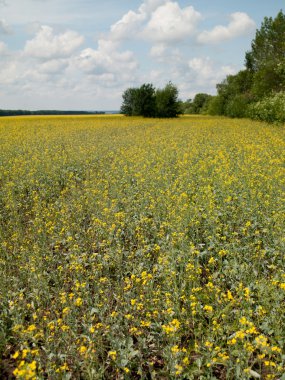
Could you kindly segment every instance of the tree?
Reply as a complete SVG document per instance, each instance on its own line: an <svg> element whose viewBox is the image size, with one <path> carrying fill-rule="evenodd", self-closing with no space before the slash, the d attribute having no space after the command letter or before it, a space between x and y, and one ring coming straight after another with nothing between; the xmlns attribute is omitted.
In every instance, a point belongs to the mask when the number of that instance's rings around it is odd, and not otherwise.
<svg viewBox="0 0 285 380"><path fill-rule="evenodd" d="M272 64L274 62L275 66L279 62L284 60L285 50L285 16L281 10L277 15L275 19L271 17L265 17L260 29L256 31L255 37L251 44L251 51L246 53L246 66L247 68L256 72L265 67Z"/></svg>
<svg viewBox="0 0 285 380"><path fill-rule="evenodd" d="M177 87L170 82L162 89L160 89L156 90L156 116L159 117L165 117L169 118L176 117L181 111L181 107L180 103L178 99L178 91Z"/></svg>
<svg viewBox="0 0 285 380"><path fill-rule="evenodd" d="M138 94L138 89L136 88L129 88L125 90L122 96L123 100L123 102L121 106L121 113L122 113L128 116L134 116L137 111L136 109L138 108L137 104Z"/></svg>
<svg viewBox="0 0 285 380"><path fill-rule="evenodd" d="M138 90L135 105L135 115L139 115L145 117L154 117L156 112L155 89L152 84L143 84Z"/></svg>
<svg viewBox="0 0 285 380"><path fill-rule="evenodd" d="M254 73L253 92L258 98L261 98L272 91L277 92L285 89L285 80L284 76L285 60L285 15L281 10L274 19L271 17L265 17L260 29L256 31L255 37L251 44L251 51L246 52L245 60L246 68L250 71Z"/></svg>
<svg viewBox="0 0 285 380"><path fill-rule="evenodd" d="M217 84L217 96L210 101L208 108L209 114L217 114L235 117L243 117L264 110L269 114L270 104L269 100L271 96L275 99L276 109L283 103L283 93L285 90L285 16L281 10L274 19L271 17L265 17L259 30L256 31L256 35L251 44L251 50L245 53L245 69L240 71L235 75L229 75L221 83ZM264 105L269 105L268 110ZM275 116L280 120L280 117Z"/></svg>
<svg viewBox="0 0 285 380"><path fill-rule="evenodd" d="M176 117L181 111L181 103L178 99L178 88L170 82L162 89L158 89L156 90L152 84L144 84L138 88L129 88L125 90L122 96L123 97L123 101L120 112L128 116L160 117Z"/></svg>
<svg viewBox="0 0 285 380"><path fill-rule="evenodd" d="M187 113L194 114L201 114L205 113L209 102L212 97L211 95L204 93L200 93L196 94L193 100L193 101L190 102L188 106Z"/></svg>
<svg viewBox="0 0 285 380"><path fill-rule="evenodd" d="M221 96L217 95L212 97L208 104L207 111L208 114L213 115L223 115L224 113L224 100Z"/></svg>

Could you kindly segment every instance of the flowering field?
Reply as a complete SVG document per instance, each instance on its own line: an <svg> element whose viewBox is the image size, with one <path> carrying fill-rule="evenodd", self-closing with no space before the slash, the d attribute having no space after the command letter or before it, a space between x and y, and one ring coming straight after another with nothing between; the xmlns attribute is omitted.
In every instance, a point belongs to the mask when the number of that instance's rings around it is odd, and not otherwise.
<svg viewBox="0 0 285 380"><path fill-rule="evenodd" d="M90 117L33 117L0 119L0 378L37 379L285 379L285 163L285 127L267 125L251 121L204 117L184 117L174 120L127 118L119 116Z"/></svg>

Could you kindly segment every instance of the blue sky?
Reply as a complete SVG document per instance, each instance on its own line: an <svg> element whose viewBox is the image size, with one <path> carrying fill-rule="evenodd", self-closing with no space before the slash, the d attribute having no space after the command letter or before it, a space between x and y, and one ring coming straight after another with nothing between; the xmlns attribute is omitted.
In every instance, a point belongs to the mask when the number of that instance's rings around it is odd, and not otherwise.
<svg viewBox="0 0 285 380"><path fill-rule="evenodd" d="M19 109L50 109L115 110L120 108L122 93L126 88L148 82L153 83L155 87L162 87L170 80L178 86L181 98L185 100L200 92L215 94L215 85L229 74L233 74L243 68L244 57L256 32L265 16L275 16L284 5L284 0L241 0L237 1L215 0L103 0L0 0L0 108Z"/></svg>

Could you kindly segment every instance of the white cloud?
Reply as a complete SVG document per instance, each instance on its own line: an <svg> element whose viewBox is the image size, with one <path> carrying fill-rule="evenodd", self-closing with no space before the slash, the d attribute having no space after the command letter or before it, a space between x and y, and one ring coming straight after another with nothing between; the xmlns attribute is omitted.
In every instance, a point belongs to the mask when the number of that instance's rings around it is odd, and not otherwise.
<svg viewBox="0 0 285 380"><path fill-rule="evenodd" d="M0 42L0 55L5 54L7 51L7 47L5 43L1 41Z"/></svg>
<svg viewBox="0 0 285 380"><path fill-rule="evenodd" d="M195 75L197 85L202 86L206 85L209 86L213 86L230 74L234 74L237 70L233 67L229 65L223 65L221 66L217 64L208 57L204 58L196 57L188 61L188 66L191 70L193 75Z"/></svg>
<svg viewBox="0 0 285 380"><path fill-rule="evenodd" d="M195 34L198 21L201 19L201 14L195 10L192 6L181 8L177 2L168 1L163 5L159 6L151 15L151 17L143 33L144 36L153 41L163 43L171 43L181 41Z"/></svg>
<svg viewBox="0 0 285 380"><path fill-rule="evenodd" d="M150 53L151 57L158 59L164 58L167 48L168 47L164 44L157 44L151 47Z"/></svg>
<svg viewBox="0 0 285 380"><path fill-rule="evenodd" d="M68 65L68 60L64 59L53 59L42 63L39 67L39 72L46 74L58 74L62 72Z"/></svg>
<svg viewBox="0 0 285 380"><path fill-rule="evenodd" d="M84 38L76 32L69 30L61 34L55 35L53 29L49 26L41 26L36 35L33 39L26 42L24 50L27 55L33 57L47 59L63 57L69 56L81 46L84 42Z"/></svg>
<svg viewBox="0 0 285 380"><path fill-rule="evenodd" d="M167 0L145 0L138 9L137 11L130 10L117 22L110 27L110 38L114 40L119 40L138 37L143 37L157 43L170 43L183 40L188 37L196 33L196 26L202 15L191 6L181 8L178 2Z"/></svg>
<svg viewBox="0 0 285 380"><path fill-rule="evenodd" d="M230 15L230 21L228 26L219 25L215 27L210 31L203 31L198 37L198 42L205 44L210 43L217 43L234 38L240 36L250 34L254 30L256 26L255 22L245 13L241 12L237 12Z"/></svg>
<svg viewBox="0 0 285 380"><path fill-rule="evenodd" d="M18 59L10 59L8 60L3 61L5 62L1 62L0 75L0 81L1 85L9 85L17 82L20 78L21 74L19 70L19 61L16 60Z"/></svg>
<svg viewBox="0 0 285 380"><path fill-rule="evenodd" d="M118 108L121 102L121 95L127 87L140 85L145 82L153 82L156 87L162 87L171 79L178 87L182 98L187 98L198 92L215 93L215 85L229 74L235 73L238 68L223 63L223 50L218 62L201 56L204 52L204 47L196 43L213 43L248 33L253 28L254 22L244 13L235 13L231 15L228 25L201 29L202 16L194 7L182 5L188 3L183 0L139 0L137 8L131 8L116 22L107 24L108 20L113 20L121 9L120 2L114 2L114 7L108 9L109 2L83 1L78 9L79 0L19 0L7 1L8 5L2 7L3 0L0 0L1 17L11 24L15 32L13 38L3 36L0 40L0 101L3 108L22 108L37 109L42 108L75 109ZM9 30L8 24L3 21L0 25L0 34ZM67 29L72 24L75 30L80 30L80 34ZM97 48L92 41L92 34L96 38ZM238 60L238 53L231 56L233 60ZM25 38L22 48L15 50ZM214 49L208 49L207 54L211 54ZM84 34L87 40L83 46ZM149 48L150 54L144 54Z"/></svg>
<svg viewBox="0 0 285 380"><path fill-rule="evenodd" d="M5 20L1 19L0 20L0 33L5 34L9 34L11 33L11 29L10 27Z"/></svg>
<svg viewBox="0 0 285 380"><path fill-rule="evenodd" d="M124 51L122 52L118 51L118 44L114 41L102 39L98 41L98 48L99 49L95 50L91 48L84 49L76 59L76 63L79 68L86 73L90 74L101 75L108 73L116 73L122 76L124 75L133 73L137 69L138 65L133 53L130 51Z"/></svg>
<svg viewBox="0 0 285 380"><path fill-rule="evenodd" d="M146 18L146 14L143 12L139 12L137 13L133 11L130 11L124 15L120 20L111 26L111 32L113 37L117 39L122 39L132 37L134 33L137 33L139 28L142 23Z"/></svg>
<svg viewBox="0 0 285 380"><path fill-rule="evenodd" d="M149 14L155 10L160 6L170 1L168 0L145 0L141 5L139 9L140 12L144 13Z"/></svg>
<svg viewBox="0 0 285 380"><path fill-rule="evenodd" d="M132 10L128 11L121 19L111 26L110 30L111 32L111 38L118 40L123 39L133 38L134 36L138 36L141 31L143 27L143 23L148 19L152 12L156 10L160 6L169 0L145 0L140 6L136 12Z"/></svg>

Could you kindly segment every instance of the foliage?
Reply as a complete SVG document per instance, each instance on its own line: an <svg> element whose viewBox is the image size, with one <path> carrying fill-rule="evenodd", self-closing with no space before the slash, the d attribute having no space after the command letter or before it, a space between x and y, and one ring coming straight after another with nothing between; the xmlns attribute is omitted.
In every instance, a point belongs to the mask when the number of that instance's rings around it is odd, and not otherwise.
<svg viewBox="0 0 285 380"><path fill-rule="evenodd" d="M36 111L22 110L6 110L0 109L0 117L3 116L12 116L33 115L90 115L94 114L96 115L101 114L105 114L105 112L103 111L71 111L51 110L40 110Z"/></svg>
<svg viewBox="0 0 285 380"><path fill-rule="evenodd" d="M189 100L185 102L184 109L184 113L187 114L202 114L206 113L207 108L212 97L211 95L204 93L200 93L196 94L193 100L193 101L189 99Z"/></svg>
<svg viewBox="0 0 285 380"><path fill-rule="evenodd" d="M155 116L155 90L152 84L144 84L139 88L129 88L125 90L122 96L123 98L123 102L121 108L121 113L122 113L128 116L138 116L151 117Z"/></svg>
<svg viewBox="0 0 285 380"><path fill-rule="evenodd" d="M284 130L248 120L232 120L197 116L158 120L117 116L47 117L0 118L0 330L0 378L35 379L202 379L280 379L284 371L285 340L284 205Z"/></svg>
<svg viewBox="0 0 285 380"><path fill-rule="evenodd" d="M230 117L241 118L247 116L248 116L248 103L249 105L248 97L243 94L237 94L229 99L226 105L225 110L225 115Z"/></svg>
<svg viewBox="0 0 285 380"><path fill-rule="evenodd" d="M135 108L134 116L153 117L155 116L156 110L156 106L155 89L152 84L143 84L137 91L136 93Z"/></svg>
<svg viewBox="0 0 285 380"><path fill-rule="evenodd" d="M177 115L181 112L180 109L180 104L178 98L178 91L177 87L170 82L162 89L157 89L156 92L155 96L156 102L156 116L159 117L165 117L170 118L177 117Z"/></svg>
<svg viewBox="0 0 285 380"><path fill-rule="evenodd" d="M273 94L257 102L252 104L249 109L249 115L251 118L268 122L276 122L285 123L285 95L284 91L279 93Z"/></svg>
<svg viewBox="0 0 285 380"><path fill-rule="evenodd" d="M224 100L222 96L216 95L218 96L213 96L210 100L207 107L207 113L210 115L223 115L224 113Z"/></svg>
<svg viewBox="0 0 285 380"><path fill-rule="evenodd" d="M251 50L246 53L245 58L246 69L240 71L235 75L230 75L222 82L217 85L218 97L209 104L208 113L213 114L235 117L243 117L251 115L263 114L262 119L275 121L275 115L280 120L277 109L279 106L279 94L273 101L275 109L271 110L267 110L265 104L270 104L268 97L285 90L285 16L281 10L274 19L265 17L260 29L256 31L256 35L251 44Z"/></svg>
<svg viewBox="0 0 285 380"><path fill-rule="evenodd" d="M248 69L254 72L257 72L262 69L268 67L276 67L280 62L284 62L285 44L285 16L281 10L274 19L271 17L265 17L259 30L256 31L255 37L251 45L251 51L247 52L246 57L246 64Z"/></svg>
<svg viewBox="0 0 285 380"><path fill-rule="evenodd" d="M126 114L124 115L130 116L135 115L137 111L137 101L138 95L137 97L138 91L138 89L134 88L129 88L125 90L122 96L123 100L123 102L121 106L121 113Z"/></svg>
<svg viewBox="0 0 285 380"><path fill-rule="evenodd" d="M121 108L121 112L127 116L159 117L176 117L181 111L181 105L178 99L178 88L170 82L162 89L155 89L152 84L144 84L139 88L130 88L124 91L123 96L123 102Z"/></svg>

